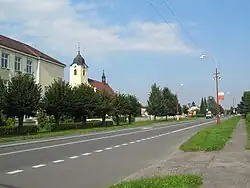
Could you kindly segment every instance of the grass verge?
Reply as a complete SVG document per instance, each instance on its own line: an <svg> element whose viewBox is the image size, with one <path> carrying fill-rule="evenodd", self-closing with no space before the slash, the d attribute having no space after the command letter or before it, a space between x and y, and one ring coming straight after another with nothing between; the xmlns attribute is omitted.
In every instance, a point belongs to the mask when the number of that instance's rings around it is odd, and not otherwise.
<svg viewBox="0 0 250 188"><path fill-rule="evenodd" d="M245 119L245 124L246 122L245 126L246 124L246 129L248 138L247 143L245 149L250 150L250 113L248 113Z"/></svg>
<svg viewBox="0 0 250 188"><path fill-rule="evenodd" d="M232 134L240 118L238 117L234 117L227 120L221 121L221 125L215 125L211 127L205 129L199 132L190 138L190 139L180 146L180 149L187 152L198 151L215 151L223 149L225 145L231 137Z"/></svg>
<svg viewBox="0 0 250 188"><path fill-rule="evenodd" d="M131 124L125 124L117 126L103 127L88 128L78 129L73 129L60 131L52 132L38 132L38 133L33 135L17 136L10 136L0 137L0 143L7 142L18 141L23 140L27 140L36 139L53 137L58 136L64 136L76 134L84 134L93 132L97 132L106 131L123 129L128 128L133 128L143 126L149 126L158 125L155 123L167 122L165 123L170 123L175 121L177 120L167 120L169 121L161 120L152 121L154 120L147 120L149 121L145 121L135 122ZM194 120L197 118L183 118L178 121L183 121Z"/></svg>
<svg viewBox="0 0 250 188"><path fill-rule="evenodd" d="M200 176L194 175L176 175L174 176L154 177L152 178L136 180L132 181L122 182L119 184L108 187L110 188L198 188L201 184L202 186L202 179Z"/></svg>

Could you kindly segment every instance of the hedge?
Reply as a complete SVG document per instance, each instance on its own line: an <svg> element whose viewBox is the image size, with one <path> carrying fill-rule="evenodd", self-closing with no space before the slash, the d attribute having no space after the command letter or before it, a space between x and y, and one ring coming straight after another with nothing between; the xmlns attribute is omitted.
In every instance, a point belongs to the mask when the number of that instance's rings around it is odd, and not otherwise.
<svg viewBox="0 0 250 188"><path fill-rule="evenodd" d="M0 136L9 136L20 135L20 132L18 127L16 126L14 127L0 127ZM25 135L26 134L33 134L37 133L39 129L38 126L32 125L34 126L23 126L22 131L21 129L21 133Z"/></svg>
<svg viewBox="0 0 250 188"><path fill-rule="evenodd" d="M79 123L65 123L61 124L52 131L66 130L73 129L79 129L90 128L108 126L113 126L113 122L111 121L106 121L104 126L102 123L102 121L94 120L92 121L87 122L87 124Z"/></svg>

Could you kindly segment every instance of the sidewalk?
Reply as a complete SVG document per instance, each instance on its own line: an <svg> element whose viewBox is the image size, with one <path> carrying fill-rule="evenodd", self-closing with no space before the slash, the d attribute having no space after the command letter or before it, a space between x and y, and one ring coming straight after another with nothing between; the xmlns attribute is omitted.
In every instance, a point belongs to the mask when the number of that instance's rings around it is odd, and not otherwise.
<svg viewBox="0 0 250 188"><path fill-rule="evenodd" d="M225 147L222 151L212 152L187 152L177 151L167 159L163 161L156 165L151 166L145 169L140 172L130 176L125 180L132 179L136 179L144 177L150 177L156 175L168 175L188 173L193 173L201 175L203 178L203 184L202 188L250 188L250 151L245 151L245 145L247 142L247 133L246 133L244 120L240 120L240 121L234 132L231 140Z"/></svg>

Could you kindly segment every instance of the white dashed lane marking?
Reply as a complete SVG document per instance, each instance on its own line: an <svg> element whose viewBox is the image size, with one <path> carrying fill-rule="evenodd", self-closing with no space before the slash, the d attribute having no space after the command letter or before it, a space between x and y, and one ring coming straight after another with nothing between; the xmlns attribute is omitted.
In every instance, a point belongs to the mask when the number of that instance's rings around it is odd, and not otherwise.
<svg viewBox="0 0 250 188"><path fill-rule="evenodd" d="M41 164L37 165L31 167L35 169L38 168L45 167L47 165L45 164Z"/></svg>
<svg viewBox="0 0 250 188"><path fill-rule="evenodd" d="M129 143L126 143L122 144L122 146L127 146L128 144Z"/></svg>
<svg viewBox="0 0 250 188"><path fill-rule="evenodd" d="M103 150L97 150L93 152L99 153L105 151Z"/></svg>
<svg viewBox="0 0 250 188"><path fill-rule="evenodd" d="M51 162L54 163L56 163L54 164L64 162L64 160L58 160Z"/></svg>
<svg viewBox="0 0 250 188"><path fill-rule="evenodd" d="M119 145L115 145L117 146L114 146L114 148L118 148L122 146Z"/></svg>
<svg viewBox="0 0 250 188"><path fill-rule="evenodd" d="M128 143L133 144L136 142L132 141Z"/></svg>
<svg viewBox="0 0 250 188"><path fill-rule="evenodd" d="M23 172L23 170L17 170L13 171L7 172L7 174L11 175Z"/></svg>
<svg viewBox="0 0 250 188"><path fill-rule="evenodd" d="M110 150L114 148L111 147L107 147L109 148L105 148L105 150Z"/></svg>
<svg viewBox="0 0 250 188"><path fill-rule="evenodd" d="M85 156L88 156L92 154L93 153L85 153L81 155Z"/></svg>
<svg viewBox="0 0 250 188"><path fill-rule="evenodd" d="M75 159L79 157L80 156L73 156L68 158L72 159Z"/></svg>

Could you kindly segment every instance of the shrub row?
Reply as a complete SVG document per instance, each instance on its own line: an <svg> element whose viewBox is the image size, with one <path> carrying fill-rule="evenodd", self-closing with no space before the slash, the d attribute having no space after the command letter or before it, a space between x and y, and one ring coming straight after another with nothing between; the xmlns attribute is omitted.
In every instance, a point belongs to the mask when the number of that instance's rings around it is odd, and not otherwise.
<svg viewBox="0 0 250 188"><path fill-rule="evenodd" d="M29 134L33 134L37 133L39 129L38 126L32 125L34 126L22 126L24 127L20 130L17 126L11 127L12 126L6 127L0 127L0 136L11 136L20 135L20 133L24 134L25 135Z"/></svg>

